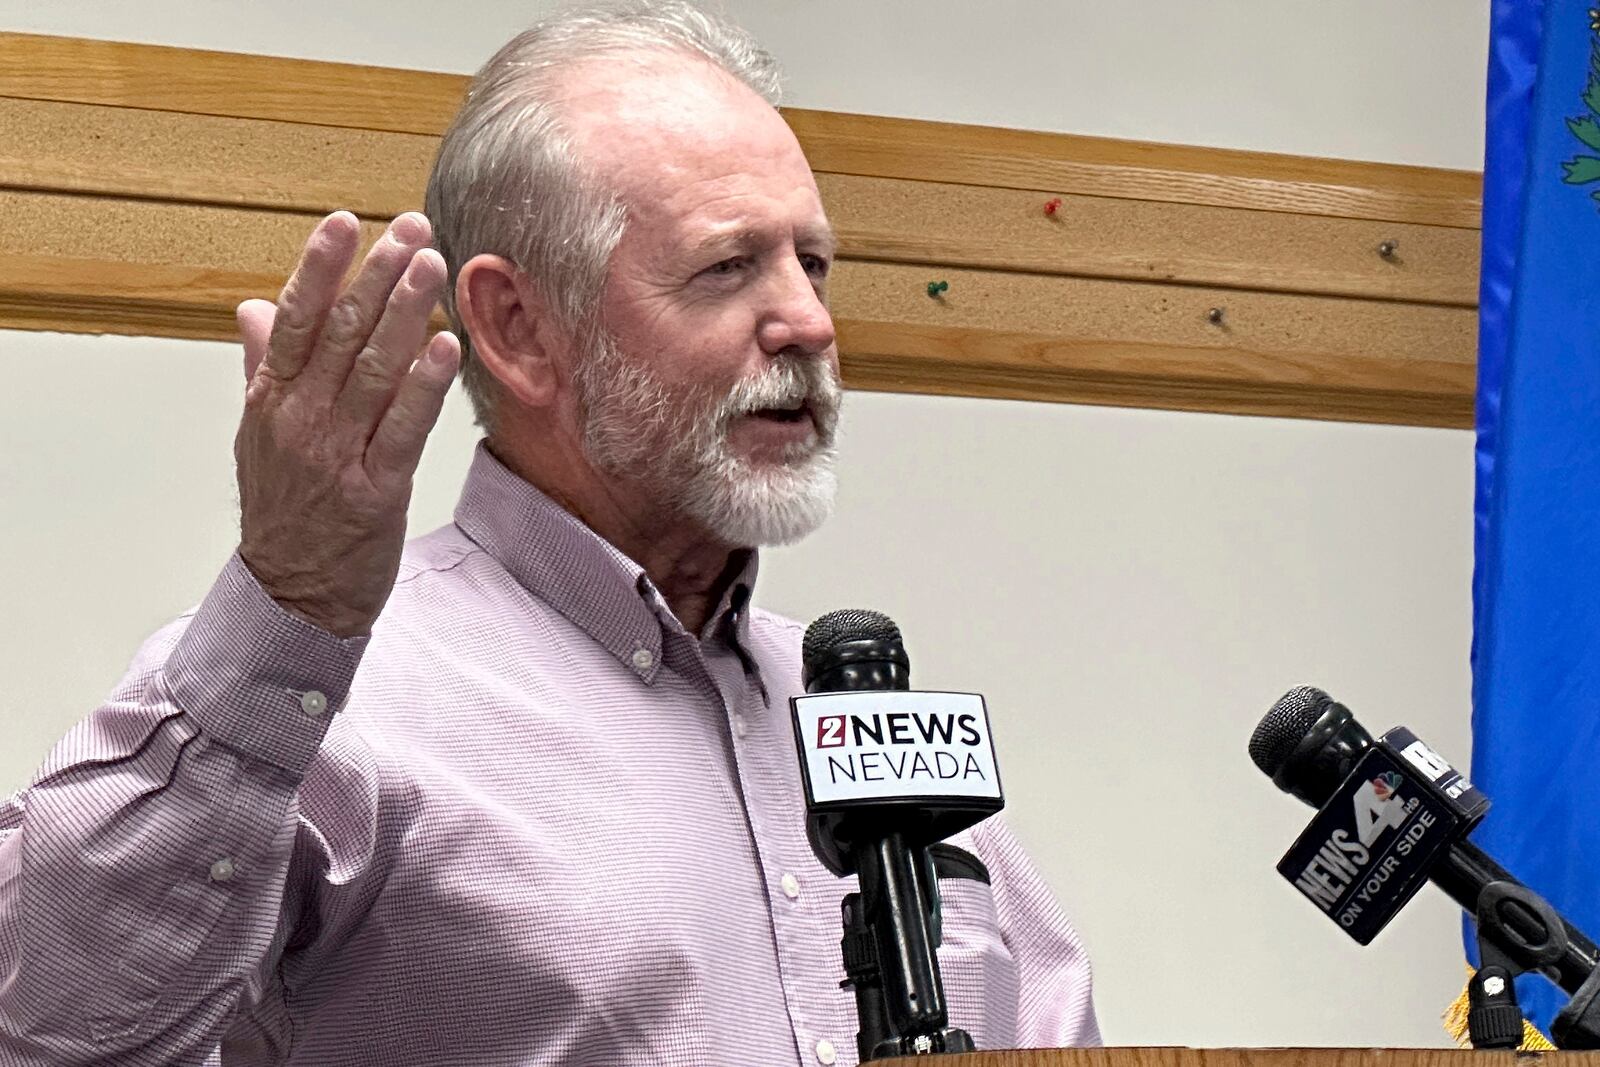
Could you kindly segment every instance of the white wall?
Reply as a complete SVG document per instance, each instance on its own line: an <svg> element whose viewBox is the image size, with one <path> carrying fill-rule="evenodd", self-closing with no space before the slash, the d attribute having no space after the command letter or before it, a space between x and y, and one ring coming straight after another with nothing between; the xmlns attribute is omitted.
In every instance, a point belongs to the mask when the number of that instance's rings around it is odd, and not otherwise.
<svg viewBox="0 0 1600 1067"><path fill-rule="evenodd" d="M1303 680L1330 688L1375 728L1404 721L1458 762L1467 758L1471 439L1466 431L1440 431L857 393L848 403L839 515L804 546L769 555L760 599L801 619L849 603L888 610L906 629L920 684L981 688L994 708L1012 819L1078 923L1096 960L1106 1037L1115 1044L1426 1045L1443 1043L1436 1016L1461 983L1455 911L1429 889L1367 950L1349 943L1271 871L1310 812L1273 790L1243 755L1250 729L1277 694ZM741 0L727 6L785 60L794 105L1429 165L1476 167L1481 156L1487 4L1465 0L1230 0L1043 0L894 2ZM200 597L235 538L229 448L240 390L238 357L230 345L0 332L0 591L0 672L6 680L0 790L19 786L56 736L100 699L144 633ZM44 4L0 0L0 28L468 72L545 3L481 2L463 19L417 3L253 4L242 1ZM417 531L446 521L474 434L456 396L425 458L412 516Z"/></svg>

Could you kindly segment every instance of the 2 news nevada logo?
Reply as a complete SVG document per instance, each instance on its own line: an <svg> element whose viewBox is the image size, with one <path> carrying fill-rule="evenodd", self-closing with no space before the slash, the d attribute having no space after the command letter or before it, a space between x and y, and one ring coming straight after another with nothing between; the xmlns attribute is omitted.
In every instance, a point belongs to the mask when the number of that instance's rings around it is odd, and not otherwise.
<svg viewBox="0 0 1600 1067"><path fill-rule="evenodd" d="M974 712L932 711L899 711L822 715L816 720L815 749L825 758L821 768L832 784L969 780L989 782L985 768L992 765L980 715Z"/></svg>
<svg viewBox="0 0 1600 1067"><path fill-rule="evenodd" d="M817 722L817 735L816 748L839 747L845 745L844 731L847 717L836 715L819 718Z"/></svg>
<svg viewBox="0 0 1600 1067"><path fill-rule="evenodd" d="M817 748L876 745L953 744L957 742L969 746L982 745L982 738L977 728L978 717L971 713L890 712L867 715L830 715L817 719Z"/></svg>

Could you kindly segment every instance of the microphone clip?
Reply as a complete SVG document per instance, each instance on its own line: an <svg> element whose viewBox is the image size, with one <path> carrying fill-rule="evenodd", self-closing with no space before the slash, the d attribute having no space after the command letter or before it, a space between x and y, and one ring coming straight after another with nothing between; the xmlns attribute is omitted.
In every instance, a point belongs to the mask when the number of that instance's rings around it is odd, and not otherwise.
<svg viewBox="0 0 1600 1067"><path fill-rule="evenodd" d="M1552 907L1529 888L1507 881L1492 881L1481 891L1475 916L1480 965L1469 984L1468 1034L1474 1049L1517 1049L1523 1044L1525 1024L1514 985L1515 978L1531 970L1544 970L1562 958L1568 943L1564 925Z"/></svg>

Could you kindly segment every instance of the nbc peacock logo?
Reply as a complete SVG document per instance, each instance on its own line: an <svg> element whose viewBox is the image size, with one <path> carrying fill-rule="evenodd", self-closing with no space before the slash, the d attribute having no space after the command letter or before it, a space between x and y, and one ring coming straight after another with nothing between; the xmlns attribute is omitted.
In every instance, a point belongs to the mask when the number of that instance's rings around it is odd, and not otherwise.
<svg viewBox="0 0 1600 1067"><path fill-rule="evenodd" d="M1395 772L1385 772L1372 779L1371 783L1375 799L1379 802L1386 802L1394 796L1403 780L1402 776Z"/></svg>

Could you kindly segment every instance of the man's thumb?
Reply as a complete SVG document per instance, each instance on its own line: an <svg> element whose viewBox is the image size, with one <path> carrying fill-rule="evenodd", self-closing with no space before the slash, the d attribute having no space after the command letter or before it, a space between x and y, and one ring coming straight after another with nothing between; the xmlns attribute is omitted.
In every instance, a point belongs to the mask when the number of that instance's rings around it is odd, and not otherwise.
<svg viewBox="0 0 1600 1067"><path fill-rule="evenodd" d="M249 299L241 303L236 310L236 319L243 343L245 380L250 381L265 358L277 307L273 302L262 299Z"/></svg>

